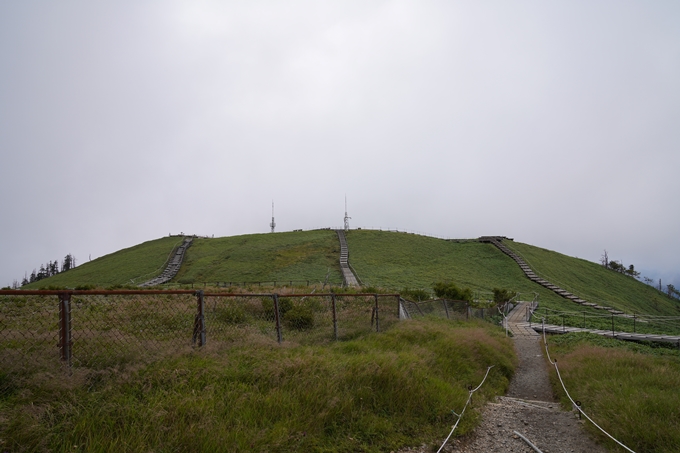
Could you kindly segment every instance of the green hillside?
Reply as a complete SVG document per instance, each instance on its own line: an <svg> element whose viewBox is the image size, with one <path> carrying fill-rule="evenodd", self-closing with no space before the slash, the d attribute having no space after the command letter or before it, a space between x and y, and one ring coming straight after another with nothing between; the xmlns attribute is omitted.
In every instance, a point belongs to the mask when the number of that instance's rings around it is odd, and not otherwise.
<svg viewBox="0 0 680 453"><path fill-rule="evenodd" d="M532 293L538 293L541 306L559 310L593 311L576 305L528 279L514 261L491 244L468 241L457 242L404 233L352 229L347 235L351 263L364 285L398 291L405 288L429 290L436 281L450 281L478 292L489 292L496 287L524 293L523 300L533 298ZM269 234L256 234L217 238L196 238L186 254L185 261L173 282L181 284L227 282L309 281L311 285L325 280L327 273L331 282L337 284L342 281L339 265L339 244L336 233L330 229ZM669 315L677 315L680 305L653 288L631 278L605 269L598 264L529 245L505 240L507 245L523 256L536 272L548 280L587 300L629 312ZM141 282L153 276L163 265L180 238L168 237L144 243L94 260L65 273L28 285L29 289L51 286L72 287L89 284L103 287Z"/></svg>
<svg viewBox="0 0 680 453"><path fill-rule="evenodd" d="M92 285L106 287L117 285L130 284L132 279L138 279L141 283L146 275L149 279L161 272L172 250L181 244L183 238L177 237L164 237L127 248L82 264L70 270L22 287L24 289L37 289L49 286L58 287L67 287L71 288L82 285Z"/></svg>
<svg viewBox="0 0 680 453"><path fill-rule="evenodd" d="M503 288L524 293L538 292L541 306L559 310L584 311L601 314L603 312L582 307L529 280L514 261L491 244L473 241L463 242L449 241L406 233L365 230L351 230L347 235L351 264L364 283L396 290L406 287L429 289L435 281L449 280L463 287L469 287L476 291L490 291L494 288ZM634 279L606 269L595 263L525 244L507 240L503 242L524 256L532 268L548 280L590 301L616 308L630 313L634 312L677 316L680 303L671 300L657 290Z"/></svg>
<svg viewBox="0 0 680 453"><path fill-rule="evenodd" d="M539 274L545 279L587 300L602 305L611 306L630 313L637 312L671 315L677 316L680 308L680 303L672 301L665 295L656 289L640 282L628 276L609 270L598 264L582 259L567 256L556 252L525 244L511 241L504 241L506 245L517 253Z"/></svg>
<svg viewBox="0 0 680 453"><path fill-rule="evenodd" d="M290 232L270 234L256 234L210 239L196 238L187 252L184 265L174 280L180 283L208 282L308 280L312 283L323 282L330 270L329 281L338 284L343 281L339 266L339 245L337 234L329 229L303 232Z"/></svg>

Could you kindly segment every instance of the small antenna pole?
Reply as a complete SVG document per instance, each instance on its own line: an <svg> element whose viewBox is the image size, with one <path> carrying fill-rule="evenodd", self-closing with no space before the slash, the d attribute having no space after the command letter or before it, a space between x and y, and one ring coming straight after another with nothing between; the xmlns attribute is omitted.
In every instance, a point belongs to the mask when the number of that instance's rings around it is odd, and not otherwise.
<svg viewBox="0 0 680 453"><path fill-rule="evenodd" d="M271 229L271 233L274 233L276 225L274 215L274 203L272 200L272 219L270 225Z"/></svg>
<svg viewBox="0 0 680 453"><path fill-rule="evenodd" d="M344 229L345 231L349 231L349 220L352 218L348 216L347 209L347 203L346 194L345 196L345 208L344 225Z"/></svg>

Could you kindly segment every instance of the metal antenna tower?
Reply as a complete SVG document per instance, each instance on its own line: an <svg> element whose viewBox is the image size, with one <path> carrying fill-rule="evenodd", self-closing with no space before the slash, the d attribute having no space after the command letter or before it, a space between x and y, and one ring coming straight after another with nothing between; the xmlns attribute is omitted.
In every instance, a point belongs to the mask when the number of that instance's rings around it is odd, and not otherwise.
<svg viewBox="0 0 680 453"><path fill-rule="evenodd" d="M271 233L274 233L275 231L275 227L276 225L274 217L274 203L272 200L272 219L270 225L271 229Z"/></svg>
<svg viewBox="0 0 680 453"><path fill-rule="evenodd" d="M347 208L347 203L346 194L345 197L345 208L344 225L344 229L345 231L349 231L349 221L351 218L352 217L348 217Z"/></svg>

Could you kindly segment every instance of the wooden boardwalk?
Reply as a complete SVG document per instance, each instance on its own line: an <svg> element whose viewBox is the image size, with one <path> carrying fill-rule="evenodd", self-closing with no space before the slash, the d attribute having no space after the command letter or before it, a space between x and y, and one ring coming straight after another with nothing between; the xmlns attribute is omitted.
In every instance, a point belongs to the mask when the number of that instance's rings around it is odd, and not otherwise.
<svg viewBox="0 0 680 453"><path fill-rule="evenodd" d="M556 334L564 334L572 332L587 332L615 339L633 341L646 341L670 343L676 344L680 349L680 336L655 334L648 334L624 332L620 332L609 330L605 330L589 329L556 325L536 323L523 323L530 328L540 333L545 329L545 333Z"/></svg>
<svg viewBox="0 0 680 453"><path fill-rule="evenodd" d="M166 269L158 276L137 286L142 287L146 287L158 285L169 282L178 272L182 263L186 249L191 245L193 238L189 237L185 237L183 242L177 249L174 255L166 267Z"/></svg>
<svg viewBox="0 0 680 453"><path fill-rule="evenodd" d="M522 336L537 337L540 335L533 329L532 329L527 321L530 314L531 306L531 302L520 302L507 316L504 321L507 325L508 330L515 336Z"/></svg>
<svg viewBox="0 0 680 453"><path fill-rule="evenodd" d="M340 265L343 276L345 286L354 287L359 286L358 280L352 271L349 266L348 257L349 253L345 235L343 230L336 230L340 243L341 248L340 253Z"/></svg>
<svg viewBox="0 0 680 453"><path fill-rule="evenodd" d="M593 308L607 311L615 315L622 317L632 318L633 315L626 314L622 311L610 307L604 306L589 302L565 290L538 276L522 258L502 243L503 238L498 236L485 236L478 239L481 242L491 243L517 263L528 278L561 296L577 304Z"/></svg>

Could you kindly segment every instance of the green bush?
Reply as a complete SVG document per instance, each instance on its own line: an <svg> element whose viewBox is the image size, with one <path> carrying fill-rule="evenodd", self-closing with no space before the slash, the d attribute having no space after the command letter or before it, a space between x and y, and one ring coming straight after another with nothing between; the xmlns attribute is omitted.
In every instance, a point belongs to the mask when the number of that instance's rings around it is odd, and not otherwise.
<svg viewBox="0 0 680 453"><path fill-rule="evenodd" d="M516 293L505 289L494 288L493 290L494 298L494 302L498 305L504 304L517 295Z"/></svg>
<svg viewBox="0 0 680 453"><path fill-rule="evenodd" d="M410 289L406 287L401 290L400 293L401 296L408 300L416 301L417 302L430 299L431 297L429 292L423 289Z"/></svg>
<svg viewBox="0 0 680 453"><path fill-rule="evenodd" d="M308 307L298 306L287 311L283 317L284 322L289 328L297 330L304 330L312 328L314 325L314 316L313 311Z"/></svg>
<svg viewBox="0 0 680 453"><path fill-rule="evenodd" d="M436 296L443 299L452 300L458 300L472 302L473 298L472 292L470 288L466 288L462 289L452 282L438 282L433 285L433 289Z"/></svg>

